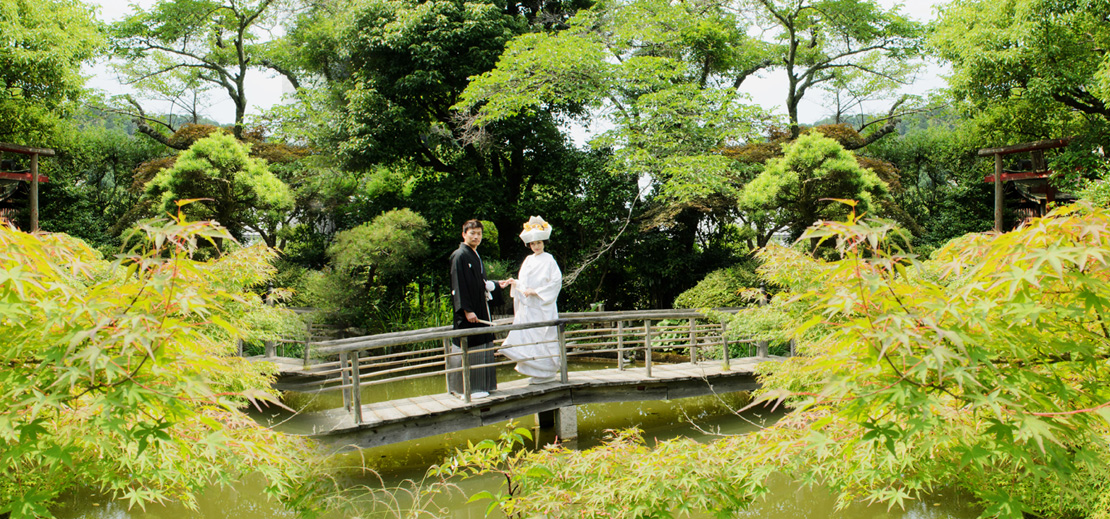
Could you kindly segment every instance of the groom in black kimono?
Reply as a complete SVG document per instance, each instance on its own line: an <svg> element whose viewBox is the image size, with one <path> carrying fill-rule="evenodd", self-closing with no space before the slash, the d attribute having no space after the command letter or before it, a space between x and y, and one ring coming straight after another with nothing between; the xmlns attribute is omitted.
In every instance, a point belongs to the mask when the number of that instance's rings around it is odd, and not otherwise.
<svg viewBox="0 0 1110 519"><path fill-rule="evenodd" d="M501 305L501 290L497 284L486 279L483 263L476 250L482 239L483 231L482 224L477 220L468 220L462 227L463 242L450 256L450 272L454 312L453 329L468 329L488 326L479 321L490 321L489 304ZM489 392L496 389L496 367L473 368L477 365L494 363L493 333L467 336L469 352L471 397L478 398L488 396ZM452 341L451 353L448 357L448 368L460 368L462 364L460 338ZM448 374L448 386L451 393L462 395L463 391L462 372ZM474 350L489 350L478 352Z"/></svg>

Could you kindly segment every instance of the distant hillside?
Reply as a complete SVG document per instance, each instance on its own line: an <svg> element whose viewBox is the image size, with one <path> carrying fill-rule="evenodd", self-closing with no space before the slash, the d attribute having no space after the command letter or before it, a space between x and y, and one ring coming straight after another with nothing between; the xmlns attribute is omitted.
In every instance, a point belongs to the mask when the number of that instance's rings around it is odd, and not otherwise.
<svg viewBox="0 0 1110 519"><path fill-rule="evenodd" d="M138 128L130 116L93 109L76 113L73 119L79 130L95 127L99 127L110 130L120 130L125 132L129 135L135 135ZM212 119L202 117L195 121L190 117L173 114L153 114L150 116L166 122L173 128L180 128L183 124L192 123L222 127L223 125Z"/></svg>
<svg viewBox="0 0 1110 519"><path fill-rule="evenodd" d="M947 109L939 108L926 112L916 113L903 116L896 127L895 133L902 135L932 127L940 127L951 128L955 126L955 122L958 115ZM848 124L858 129L866 122L881 118L885 118L887 114L862 114L848 117L842 117L840 122ZM836 124L834 117L828 117L815 122L810 126L815 126Z"/></svg>

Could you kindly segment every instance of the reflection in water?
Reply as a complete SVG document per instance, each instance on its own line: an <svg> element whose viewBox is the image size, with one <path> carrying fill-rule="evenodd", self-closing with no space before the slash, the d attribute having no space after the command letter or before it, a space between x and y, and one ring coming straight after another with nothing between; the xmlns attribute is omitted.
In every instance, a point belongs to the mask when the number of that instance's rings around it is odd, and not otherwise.
<svg viewBox="0 0 1110 519"><path fill-rule="evenodd" d="M579 406L577 410L579 437L573 446L583 450L603 443L608 430L640 427L648 444L682 436L708 442L718 434L743 434L773 423L781 415L764 411L748 412L738 416L731 411L747 404L747 394L697 397L671 401L646 401ZM346 483L353 487L402 489L390 496L378 492L357 498L360 517L403 517L401 510L411 508L416 488L430 466L441 462L459 449L487 438L497 438L509 422L345 454L334 460L338 467L371 466L377 474L360 478L348 476ZM905 510L888 511L885 505L854 504L837 512L834 497L822 488L802 487L784 477L770 482L769 498L756 502L737 519L969 519L979 516L977 508L961 501L960 495L936 494L925 502L910 502ZM58 519L222 519L229 516L244 519L294 518L294 514L264 496L261 478L253 478L231 487L211 487L199 498L196 512L180 504L148 507L146 511L132 510L89 494L72 496L57 512ZM505 480L491 476L456 482L436 496L423 496L421 504L436 511L424 516L457 519L484 519L488 501L467 503L467 497L483 490L497 491ZM366 388L362 395L363 403L445 392L443 377L430 377ZM321 395L287 395L290 407L312 411L343 406L338 392ZM551 431L539 429L532 416L517 420L516 425L533 430L537 448L554 440ZM257 416L258 421L282 428L283 412L271 411ZM506 365L497 375L500 382L522 377ZM594 369L594 365L579 362L572 369ZM351 517L347 514L332 514L335 519Z"/></svg>
<svg viewBox="0 0 1110 519"><path fill-rule="evenodd" d="M868 505L864 503L853 503L841 510L836 510L836 498L825 489L802 486L784 477L771 477L768 483L769 492L766 499L755 501L749 509L736 515L737 519L971 519L978 518L981 509L968 503L957 494L941 492L933 495L921 502L913 501L907 502L905 511L896 507L888 511L886 505Z"/></svg>
<svg viewBox="0 0 1110 519"><path fill-rule="evenodd" d="M234 517L247 519L280 518L293 519L297 516L275 501L267 498L264 492L265 485L261 477L251 477L231 487L210 486L197 500L197 510L190 510L185 504L172 502L162 505L148 506L145 511L138 508L128 510L125 502L112 502L94 493L80 493L69 496L55 512L58 519L209 519Z"/></svg>

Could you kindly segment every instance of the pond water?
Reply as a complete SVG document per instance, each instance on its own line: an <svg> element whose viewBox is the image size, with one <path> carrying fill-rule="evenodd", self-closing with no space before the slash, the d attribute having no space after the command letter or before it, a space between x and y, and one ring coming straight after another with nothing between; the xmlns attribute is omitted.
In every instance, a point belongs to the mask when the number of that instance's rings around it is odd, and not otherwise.
<svg viewBox="0 0 1110 519"><path fill-rule="evenodd" d="M717 434L743 434L774 422L780 416L767 412L751 412L738 416L731 411L743 405L746 397L743 393L719 397L699 397L668 401L651 401L578 406L579 439L572 445L582 450L603 443L608 430L640 427L648 444L681 436L709 442ZM394 503L376 505L374 513L364 508L360 517L408 517L403 510L411 507L413 481L421 481L428 467L440 462L470 442L496 437L509 426L507 422L471 430L441 435L347 454L350 465L359 465L363 459L378 472L374 477L349 481L356 486L401 488ZM737 518L786 519L972 519L980 512L959 495L939 494L924 501L911 503L905 510L888 510L882 505L857 504L836 512L834 498L821 488L802 487L784 478L771 482L771 497L755 504ZM197 511L176 503L133 510L90 494L74 494L55 511L59 519L213 519L231 517L246 519L296 517L280 505L263 497L261 481L249 480L229 488L209 488L199 499ZM491 477L458 481L456 489L436 496L431 505L439 512L422 516L456 519L484 518L487 502L467 503L467 497L481 490L497 491L502 479ZM363 391L363 403L445 391L443 378L429 377L392 385L374 386ZM288 399L290 406L312 410L341 406L339 394L309 397L292 394ZM554 439L548 431L539 429L532 416L515 421L517 426L533 429L537 448ZM281 423L282 413L269 413L256 417L261 423ZM499 370L499 381L508 381L520 376L507 367ZM589 363L578 363L571 370L597 368Z"/></svg>

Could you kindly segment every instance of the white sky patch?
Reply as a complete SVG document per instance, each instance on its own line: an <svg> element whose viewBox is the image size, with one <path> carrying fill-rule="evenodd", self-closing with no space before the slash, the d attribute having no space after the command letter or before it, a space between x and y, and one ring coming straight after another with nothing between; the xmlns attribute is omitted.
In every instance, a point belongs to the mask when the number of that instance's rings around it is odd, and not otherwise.
<svg viewBox="0 0 1110 519"><path fill-rule="evenodd" d="M254 70L248 72L248 115L258 114L282 101L283 96L291 92L289 82L275 72ZM786 80L781 71L771 70L759 72L746 80L740 90L749 95L754 102L778 115L785 115ZM90 77L88 86L114 95L134 92L121 83L103 61L86 67L83 72ZM878 0L885 9L900 4L902 13L917 21L926 22L935 18L937 6L947 5L948 0L911 0L907 3L891 0ZM116 0L86 0L88 4L98 8L98 19L107 22L117 21L133 10L133 6L150 7L155 0L134 0L127 2ZM799 105L799 119L804 125L832 115L832 108L824 105L825 99L820 90L813 90L804 97ZM921 95L944 86L941 76L946 70L936 65L930 65L920 73L915 81L900 92ZM212 104L204 109L204 115L224 124L230 124L234 118L234 104L220 89L211 92ZM569 127L572 139L576 144L581 145L607 128L605 120L598 120L589 126L573 125ZM865 107L871 113L885 112L893 100L875 102ZM151 112L168 111L169 107L152 106L146 109Z"/></svg>

